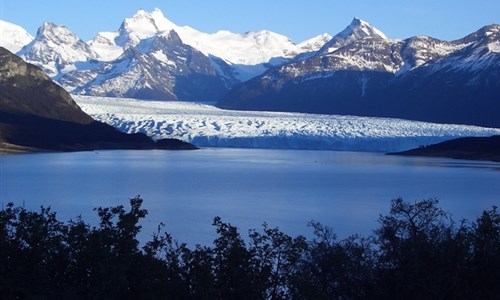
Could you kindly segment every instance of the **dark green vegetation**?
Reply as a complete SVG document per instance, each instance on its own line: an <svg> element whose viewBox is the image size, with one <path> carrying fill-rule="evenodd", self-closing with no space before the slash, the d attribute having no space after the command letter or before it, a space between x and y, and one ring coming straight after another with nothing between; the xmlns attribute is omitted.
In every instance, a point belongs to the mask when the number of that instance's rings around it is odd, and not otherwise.
<svg viewBox="0 0 500 300"><path fill-rule="evenodd" d="M95 121L88 115L81 110L66 91L55 83L36 66L28 64L5 49L0 47L0 152L45 151L67 151L105 149L194 149L192 145L173 139L156 142L144 135L140 134L131 135L122 133L108 125Z"/></svg>
<svg viewBox="0 0 500 300"><path fill-rule="evenodd" d="M390 153L395 155L416 156L445 157L460 159L483 160L488 160L500 162L500 136L494 136L490 137L471 137L455 139L432 145L422 147L402 152L394 153Z"/></svg>
<svg viewBox="0 0 500 300"><path fill-rule="evenodd" d="M131 207L127 211L123 206L95 209L101 221L93 227L80 218L64 223L56 219L56 213L45 207L36 213L9 204L0 211L0 294L2 299L496 299L500 291L500 216L496 208L486 211L474 222L454 223L450 216L439 208L437 200L432 199L411 203L398 199L392 201L390 213L379 217L379 226L370 237L355 235L340 241L331 228L312 221L313 238L293 237L264 224L261 230L251 230L245 241L236 228L216 217L213 222L217 235L212 246L196 246L192 249L176 241L159 226L157 233L141 248L136 237L141 229L139 223L148 213L141 207L143 200L137 197L130 200Z"/></svg>

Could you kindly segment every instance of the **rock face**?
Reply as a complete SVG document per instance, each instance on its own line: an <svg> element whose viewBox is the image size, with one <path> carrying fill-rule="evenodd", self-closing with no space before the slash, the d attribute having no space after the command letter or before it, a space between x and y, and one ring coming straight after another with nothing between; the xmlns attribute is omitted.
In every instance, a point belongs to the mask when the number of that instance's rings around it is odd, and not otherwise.
<svg viewBox="0 0 500 300"><path fill-rule="evenodd" d="M234 88L218 103L219 107L232 109L289 111L391 117L446 123L458 123L500 127L500 63L500 25L487 26L462 39L450 42L442 41L428 37L415 37L404 40L389 40L378 30L361 20L355 19L346 29L334 37L317 52L275 68Z"/></svg>
<svg viewBox="0 0 500 300"><path fill-rule="evenodd" d="M0 109L3 111L18 114L27 114L49 119L73 122L83 124L89 124L94 121L91 117L84 113L73 100L68 92L67 92L55 83L39 68L33 65L27 63L4 48L0 48L0 83L1 87L0 96Z"/></svg>
<svg viewBox="0 0 500 300"><path fill-rule="evenodd" d="M95 121L88 115L82 111L65 90L51 80L42 70L35 66L27 63L4 48L0 47L0 152L15 150L31 151L36 150L51 150L64 151L106 149L151 149L155 148L168 149L193 149L192 145L176 140L167 140L156 143L143 134L130 135L119 132L111 126Z"/></svg>

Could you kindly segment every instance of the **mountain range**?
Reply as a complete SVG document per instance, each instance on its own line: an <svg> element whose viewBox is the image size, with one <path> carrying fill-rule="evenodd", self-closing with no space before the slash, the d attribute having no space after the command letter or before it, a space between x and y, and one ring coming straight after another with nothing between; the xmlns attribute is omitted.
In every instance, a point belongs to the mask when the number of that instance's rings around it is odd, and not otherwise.
<svg viewBox="0 0 500 300"><path fill-rule="evenodd" d="M116 32L100 32L92 41L84 42L67 28L45 22L31 41L28 34L20 27L4 22L0 23L0 30L18 38L9 40L11 49L21 49L16 53L25 60L39 66L63 87L74 94L164 100L217 101L220 108L244 110L263 110L392 117L443 123L456 123L500 127L500 55L500 24L486 26L463 38L453 41L445 41L425 36L412 37L402 40L390 39L383 33L365 21L355 18L349 26L334 36L323 34L296 45L285 36L268 31L249 32L241 35L222 30L209 35L187 26L178 26L167 19L160 10L149 12L140 9L133 17L125 19Z"/></svg>
<svg viewBox="0 0 500 300"><path fill-rule="evenodd" d="M66 27L47 22L40 27L35 37L25 45L27 39L20 40L15 44L1 45L13 51L23 48L16 53L26 61L40 67L50 76L67 90L76 94L119 97L123 96L146 99L199 101L213 101L221 98L234 86L265 71L271 66L280 64L291 59L300 53L316 51L332 37L327 34L322 34L297 45L285 36L268 31L248 32L244 34L237 34L222 30L212 34L203 33L187 26L177 26L165 17L158 8L150 12L140 10L132 17L124 20L116 32L102 32L89 42L83 41ZM19 36L26 36L25 30L15 25L4 22L0 26L1 31L17 29Z"/></svg>
<svg viewBox="0 0 500 300"><path fill-rule="evenodd" d="M314 113L345 114L384 117L392 117L432 122L470 124L485 126L500 127L500 33L500 25L489 25L461 39L449 42L423 36L399 40L391 40L366 22L356 19L343 31L336 35L317 52L302 59L298 59L274 68L232 89L219 103L220 108L251 110L293 111Z"/></svg>

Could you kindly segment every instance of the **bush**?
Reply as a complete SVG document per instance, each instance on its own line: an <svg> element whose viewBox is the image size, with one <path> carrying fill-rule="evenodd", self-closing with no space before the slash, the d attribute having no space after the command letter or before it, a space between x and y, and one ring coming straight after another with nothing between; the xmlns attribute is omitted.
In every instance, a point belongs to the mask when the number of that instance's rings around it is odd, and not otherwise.
<svg viewBox="0 0 500 300"><path fill-rule="evenodd" d="M496 207L484 212L474 223L462 221L457 225L448 214L441 210L435 198L412 203L397 199L392 201L390 213L379 218L379 226L370 237L354 235L338 241L333 229L315 222L309 224L313 231L313 238L309 240L302 236L292 237L264 223L261 230L250 230L246 244L236 227L216 217L213 223L218 236L211 247L198 245L193 250L173 239L160 225L156 234L141 249L137 236L141 229L140 220L146 217L147 211L141 208L143 201L139 196L130 200L130 210L122 206L95 209L100 220L97 226L90 226L80 218L64 223L57 220L55 212L43 207L37 212L31 212L10 203L0 212L0 294L2 299L125 299L295 299L493 299L500 293L498 281L500 277L500 218Z"/></svg>

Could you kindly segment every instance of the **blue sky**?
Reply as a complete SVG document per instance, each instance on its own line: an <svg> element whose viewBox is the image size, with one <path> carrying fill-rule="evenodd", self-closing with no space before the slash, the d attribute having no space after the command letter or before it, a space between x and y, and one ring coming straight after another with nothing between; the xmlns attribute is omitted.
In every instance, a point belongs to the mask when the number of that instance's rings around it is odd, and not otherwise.
<svg viewBox="0 0 500 300"><path fill-rule="evenodd" d="M91 39L100 31L116 31L125 17L131 17L140 7L149 11L156 7L160 8L168 19L179 25L188 25L201 31L210 33L223 29L238 33L266 29L289 36L295 43L325 32L336 34L348 25L355 16L367 21L382 31L390 38L405 38L416 35L427 35L446 40L461 38L485 25L500 22L500 0L419 0L415 1L401 0L386 0L382 1L366 0L311 0L307 1L291 0L255 0L249 1L229 0L67 0L0 0L0 19L20 25L34 35L38 27L45 21L50 21L67 27L85 40Z"/></svg>

